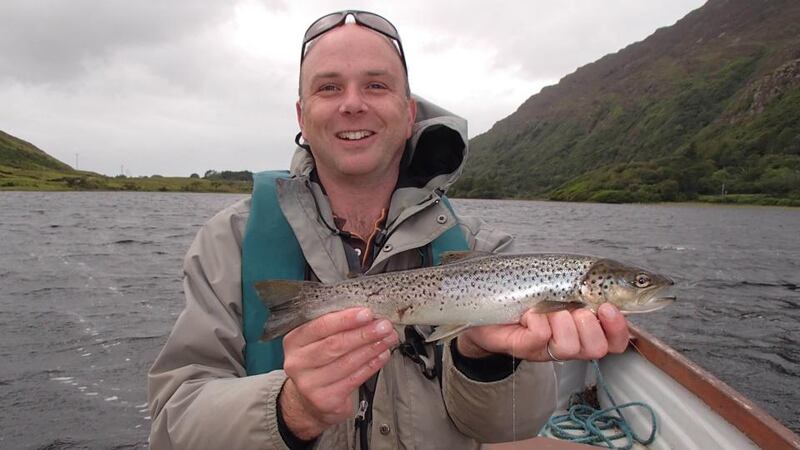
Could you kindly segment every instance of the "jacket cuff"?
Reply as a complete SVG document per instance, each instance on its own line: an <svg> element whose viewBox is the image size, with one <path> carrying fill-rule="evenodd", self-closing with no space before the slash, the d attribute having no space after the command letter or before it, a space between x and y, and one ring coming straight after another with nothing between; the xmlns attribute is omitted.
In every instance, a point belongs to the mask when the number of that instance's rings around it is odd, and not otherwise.
<svg viewBox="0 0 800 450"><path fill-rule="evenodd" d="M481 382L494 382L502 380L511 375L519 365L521 360L505 354L494 354L481 358L471 358L461 355L458 350L456 345L457 339L453 339L450 344L450 349L453 363L456 369L471 380Z"/></svg>
<svg viewBox="0 0 800 450"><path fill-rule="evenodd" d="M275 400L275 405L276 417L279 433L285 444L291 450L304 450L311 449L316 440L317 439L309 440L302 440L293 433L286 424L281 411L279 399L280 392L282 392L282 387L278 395Z"/></svg>
<svg viewBox="0 0 800 450"><path fill-rule="evenodd" d="M282 419L279 419L278 399L286 379L285 373L281 370L276 370L265 375L270 378L269 388L266 393L266 415L268 443L267 448L274 449L293 450L284 439L283 434L280 429ZM280 381L276 380L279 377L283 379Z"/></svg>

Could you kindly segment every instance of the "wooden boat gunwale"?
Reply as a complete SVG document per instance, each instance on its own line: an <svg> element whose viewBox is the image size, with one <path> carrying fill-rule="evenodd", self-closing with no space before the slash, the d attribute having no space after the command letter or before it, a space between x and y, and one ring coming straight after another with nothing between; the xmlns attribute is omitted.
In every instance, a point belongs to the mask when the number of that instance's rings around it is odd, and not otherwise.
<svg viewBox="0 0 800 450"><path fill-rule="evenodd" d="M761 448L778 450L787 449L795 450L800 449L800 437L794 433L744 396L675 350L635 325L628 324L632 335L631 344L638 353L708 405L716 413L740 431Z"/></svg>

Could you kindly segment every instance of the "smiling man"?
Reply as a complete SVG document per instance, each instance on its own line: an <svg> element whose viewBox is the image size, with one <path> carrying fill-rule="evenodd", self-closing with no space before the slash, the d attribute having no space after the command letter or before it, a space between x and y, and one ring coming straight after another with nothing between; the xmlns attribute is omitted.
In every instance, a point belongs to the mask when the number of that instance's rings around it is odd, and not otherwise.
<svg viewBox="0 0 800 450"><path fill-rule="evenodd" d="M396 327L363 307L331 313L297 327L279 340L259 343L266 313L251 285L262 279L300 279L331 282L353 277L437 264L439 253L446 250L508 251L512 239L475 219L456 216L443 194L460 173L468 152L465 121L410 95L405 59L397 29L383 17L363 11L342 11L321 17L307 30L302 49L297 117L301 131L290 174L263 173L256 176L253 196L220 212L200 230L184 261L186 306L150 372L151 448L226 448L478 448L481 442L501 442L533 436L555 407L556 386L553 359L590 359L625 350L628 336L626 320L611 305L602 305L597 316L586 310L539 315L527 312L518 324L471 328L442 347L424 343L429 327Z"/></svg>

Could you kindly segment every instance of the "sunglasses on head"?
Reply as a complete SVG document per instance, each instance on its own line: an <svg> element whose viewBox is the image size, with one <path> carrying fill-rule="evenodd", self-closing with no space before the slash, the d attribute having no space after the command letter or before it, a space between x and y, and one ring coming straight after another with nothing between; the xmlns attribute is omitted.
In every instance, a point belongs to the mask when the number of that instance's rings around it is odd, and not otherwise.
<svg viewBox="0 0 800 450"><path fill-rule="evenodd" d="M301 65L305 57L308 44L325 33L345 23L348 16L352 16L357 24L363 26L379 33L387 37L396 43L404 69L407 73L407 68L402 45L397 29L386 19L379 15L369 12L357 10L345 10L326 15L316 20L306 31L304 37L301 52Z"/></svg>

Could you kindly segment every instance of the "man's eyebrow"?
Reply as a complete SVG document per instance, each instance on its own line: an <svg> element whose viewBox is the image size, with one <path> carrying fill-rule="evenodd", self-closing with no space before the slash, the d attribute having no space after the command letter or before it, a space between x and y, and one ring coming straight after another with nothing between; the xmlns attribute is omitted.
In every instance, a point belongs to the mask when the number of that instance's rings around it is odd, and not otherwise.
<svg viewBox="0 0 800 450"><path fill-rule="evenodd" d="M341 73L333 71L328 71L330 72L325 72L317 73L312 76L312 81L318 79L328 79L341 77Z"/></svg>
<svg viewBox="0 0 800 450"><path fill-rule="evenodd" d="M314 74L311 78L312 83L318 80L325 80L341 78L343 76L341 72L333 71L327 71ZM396 77L387 69L368 69L363 72L363 74L369 77L379 77L388 76L394 78Z"/></svg>

